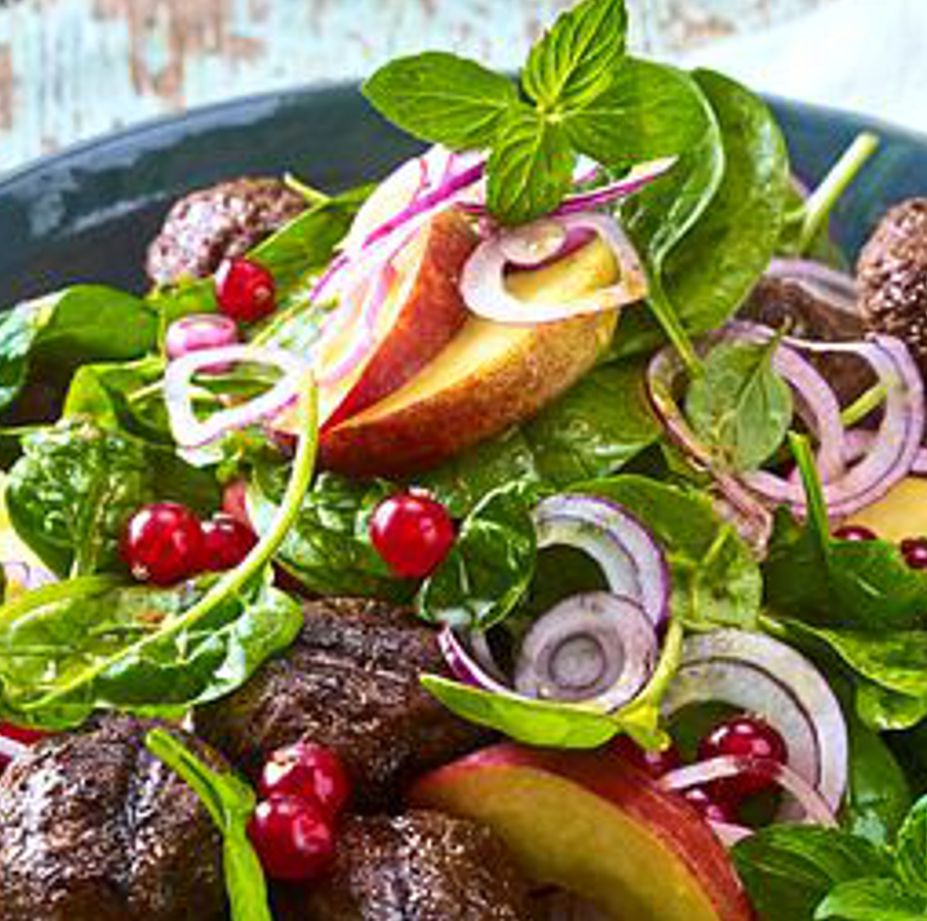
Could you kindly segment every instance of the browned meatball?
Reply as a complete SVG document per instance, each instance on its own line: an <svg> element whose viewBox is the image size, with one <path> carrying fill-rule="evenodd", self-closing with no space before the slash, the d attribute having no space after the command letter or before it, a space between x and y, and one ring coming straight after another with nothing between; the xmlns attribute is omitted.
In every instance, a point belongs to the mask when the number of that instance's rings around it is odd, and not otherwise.
<svg viewBox="0 0 927 921"><path fill-rule="evenodd" d="M413 611L388 604L357 599L331 599L308 602L304 608L305 623L298 640L284 655L265 664L248 683L232 695L196 712L197 734L215 746L253 779L272 751L300 740L311 740L333 749L343 758L354 785L354 804L360 808L385 807L395 802L399 790L421 772L467 752L487 740L487 732L454 716L423 689L418 678L425 672L448 674L434 631L416 621Z"/></svg>
<svg viewBox="0 0 927 921"><path fill-rule="evenodd" d="M532 918L527 885L501 841L490 830L478 824L430 811L414 811L398 816L350 817L339 831L338 853L334 871L327 881L300 894L292 893L283 917L325 921L380 921L397 918L406 921L521 921Z"/></svg>
<svg viewBox="0 0 927 921"><path fill-rule="evenodd" d="M155 284L170 284L184 277L206 277L214 273L224 259L242 255L302 212L307 207L304 198L276 178L241 178L196 191L181 199L170 209L159 236L150 244L146 270Z"/></svg>
<svg viewBox="0 0 927 921"><path fill-rule="evenodd" d="M217 921L226 915L219 834L195 793L168 768L150 754L144 746L144 735L155 723L125 717L109 717L84 730L47 739L14 764L0 777L0 921ZM201 755L219 765L217 757L200 746Z"/></svg>
<svg viewBox="0 0 927 921"><path fill-rule="evenodd" d="M860 254L857 267L864 321L870 331L886 333L902 338L912 351L923 373L927 374L927 198L914 198L896 205L884 217Z"/></svg>

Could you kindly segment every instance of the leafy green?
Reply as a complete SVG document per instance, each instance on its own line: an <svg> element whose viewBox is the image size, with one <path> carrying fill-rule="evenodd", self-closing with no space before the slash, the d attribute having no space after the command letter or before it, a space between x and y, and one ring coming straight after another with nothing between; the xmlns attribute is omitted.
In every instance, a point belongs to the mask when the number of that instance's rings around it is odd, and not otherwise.
<svg viewBox="0 0 927 921"><path fill-rule="evenodd" d="M429 52L415 56L394 59L365 82L362 88L364 95L385 117L407 132L424 140L444 144L453 148L480 148L491 144L496 135L499 123L509 109L518 103L518 90L513 82L473 61L442 52Z"/></svg>
<svg viewBox="0 0 927 921"><path fill-rule="evenodd" d="M536 553L536 534L531 512L533 495L516 483L488 494L464 520L455 543L438 569L425 580L416 598L417 611L424 619L457 626L486 630L506 617L524 595L533 577Z"/></svg>
<svg viewBox="0 0 927 921"><path fill-rule="evenodd" d="M247 834L247 827L256 805L256 795L246 782L230 771L220 772L212 769L174 735L157 727L146 735L146 745L150 752L182 778L198 796L222 834L224 873L232 921L272 921L265 878L262 866Z"/></svg>
<svg viewBox="0 0 927 921"><path fill-rule="evenodd" d="M864 724L878 731L901 730L913 728L927 717L927 697L913 697L862 679L856 679L856 710Z"/></svg>
<svg viewBox="0 0 927 921"><path fill-rule="evenodd" d="M818 907L814 915L815 921L830 918L838 918L844 921L923 921L927 916L927 898L907 891L903 884L891 878L879 879L866 878L843 883L835 887Z"/></svg>
<svg viewBox="0 0 927 921"><path fill-rule="evenodd" d="M593 480L575 485L572 491L603 496L620 504L639 519L665 551L671 571L672 593L671 604L673 616L688 626L699 629L724 626L755 630L760 606L762 587L759 569L748 548L730 523L718 517L709 498L703 493L663 483L638 475L623 475L608 479Z"/></svg>
<svg viewBox="0 0 927 921"><path fill-rule="evenodd" d="M218 506L218 487L211 476L180 461L170 449L149 445L130 436L104 430L91 422L78 419L34 431L22 439L23 454L10 471L6 497L10 519L18 535L59 576L122 570L118 549L119 536L127 520L140 506L150 501L177 500L206 512Z"/></svg>
<svg viewBox="0 0 927 921"><path fill-rule="evenodd" d="M627 17L623 0L585 0L574 8L562 14L532 49L522 74L522 86L527 95L545 111L556 111L563 106L575 106L597 96L610 82L624 52Z"/></svg>
<svg viewBox="0 0 927 921"><path fill-rule="evenodd" d="M112 360L117 361L140 357L155 345L157 333L157 316L144 301L114 289L97 285L77 285L38 299L22 303L0 317L0 412L10 406L25 385L31 368L36 365L59 380L82 362Z"/></svg>
<svg viewBox="0 0 927 921"><path fill-rule="evenodd" d="M712 349L704 363L703 373L693 380L686 395L686 413L695 433L718 454L724 464L738 470L755 470L776 452L785 438L793 418L793 403L790 388L772 367L772 358L778 342L773 340L767 344L721 343Z"/></svg>
<svg viewBox="0 0 927 921"><path fill-rule="evenodd" d="M927 799L922 798L910 810L899 832L896 844L895 859L896 870L901 880L905 885L923 896L927 896Z"/></svg>

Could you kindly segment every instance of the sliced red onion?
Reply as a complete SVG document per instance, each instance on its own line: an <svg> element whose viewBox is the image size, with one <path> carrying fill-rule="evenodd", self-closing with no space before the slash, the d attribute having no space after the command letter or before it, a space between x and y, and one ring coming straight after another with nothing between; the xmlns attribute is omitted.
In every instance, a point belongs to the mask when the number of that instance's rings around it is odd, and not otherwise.
<svg viewBox="0 0 927 921"><path fill-rule="evenodd" d="M663 789L676 791L707 784L720 780L747 774L768 778L792 796L801 808L805 819L812 823L830 827L836 827L835 809L831 807L818 790L796 771L772 759L737 756L721 756L682 767L668 773L659 778L658 783Z"/></svg>
<svg viewBox="0 0 927 921"><path fill-rule="evenodd" d="M574 595L556 605L533 623L521 645L515 671L515 687L522 695L534 698L582 703L610 713L635 698L652 674L659 652L655 627L638 604L627 598L600 591Z"/></svg>
<svg viewBox="0 0 927 921"><path fill-rule="evenodd" d="M630 599L639 605L656 629L669 617L670 585L669 568L662 548L646 528L620 505L603 498L576 494L561 494L542 500L533 511L539 549L561 544L584 551L600 565L612 594Z"/></svg>
<svg viewBox="0 0 927 921"><path fill-rule="evenodd" d="M846 726L840 706L827 682L810 662L793 648L766 635L733 629L724 629L690 637L685 641L681 665L661 705L666 719L689 705L714 702L727 704L762 717L788 742L787 767L817 790L831 813L836 813L846 788L848 765L848 743ZM785 802L780 817L786 820L796 817L795 802Z"/></svg>
<svg viewBox="0 0 927 921"><path fill-rule="evenodd" d="M168 358L174 360L192 352L235 344L239 341L238 325L229 317L217 313L188 315L177 320L170 324L165 335L165 350ZM203 369L216 373L222 373L225 369L220 366L215 368Z"/></svg>
<svg viewBox="0 0 927 921"><path fill-rule="evenodd" d="M487 632L478 630L470 632L469 639L469 645L474 658L485 671L490 675L501 681L506 680L503 671L498 664L489 644Z"/></svg>
<svg viewBox="0 0 927 921"><path fill-rule="evenodd" d="M671 156L635 165L625 176L604 186L567 196L552 215L574 214L603 206L636 193L669 171L676 162L677 157Z"/></svg>
<svg viewBox="0 0 927 921"><path fill-rule="evenodd" d="M439 634L438 640L440 649L449 668L456 678L467 685L495 693L510 696L516 696L513 689L502 683L492 675L476 660L474 656L451 626L444 626Z"/></svg>
<svg viewBox="0 0 927 921"><path fill-rule="evenodd" d="M768 276L797 284L816 300L831 304L839 310L850 311L856 307L858 293L855 280L852 275L832 268L814 260L804 259L773 259L766 273Z"/></svg>
<svg viewBox="0 0 927 921"><path fill-rule="evenodd" d="M712 830L725 847L730 848L739 842L751 836L754 831L750 828L739 824L709 820L709 824Z"/></svg>
<svg viewBox="0 0 927 921"><path fill-rule="evenodd" d="M184 449L204 448L228 432L255 424L275 416L299 397L300 389L310 370L304 359L286 350L248 345L234 345L190 353L168 364L164 380L164 394L169 416L172 435L179 446ZM268 390L254 399L213 413L203 422L194 414L192 397L193 377L204 368L223 363L235 364L243 362L278 367L284 376Z"/></svg>
<svg viewBox="0 0 927 921"><path fill-rule="evenodd" d="M917 476L927 476L927 448L922 447L918 451L912 464L910 472Z"/></svg>
<svg viewBox="0 0 927 921"><path fill-rule="evenodd" d="M58 581L54 574L40 565L15 560L1 562L8 588L11 585L23 590L29 591Z"/></svg>
<svg viewBox="0 0 927 921"><path fill-rule="evenodd" d="M630 242L614 219L606 215L593 212L539 220L515 229L501 230L478 246L464 266L460 287L465 303L478 316L501 323L524 324L552 322L572 317L611 310L639 300L646 295L646 278L639 259ZM546 260L563 245L566 232L584 229L592 230L609 246L618 264L621 276L619 282L565 303L521 300L508 291L505 283L506 269L512 261L536 265ZM564 233L554 233L550 229L555 222Z"/></svg>

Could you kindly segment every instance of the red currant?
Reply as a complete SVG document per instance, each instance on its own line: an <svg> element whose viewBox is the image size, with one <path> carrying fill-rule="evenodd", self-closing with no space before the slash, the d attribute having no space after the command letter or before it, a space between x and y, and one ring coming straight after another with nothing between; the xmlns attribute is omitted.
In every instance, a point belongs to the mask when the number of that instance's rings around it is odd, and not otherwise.
<svg viewBox="0 0 927 921"><path fill-rule="evenodd" d="M735 756L768 759L785 765L788 755L786 744L779 732L761 718L754 716L742 715L720 724L699 743L698 756L702 760L726 756ZM710 784L716 798L737 804L745 797L763 791L775 785L773 779L765 774L749 773L745 772L737 776L716 781Z"/></svg>
<svg viewBox="0 0 927 921"><path fill-rule="evenodd" d="M132 516L125 529L121 544L121 552L134 577L140 581L149 581L157 585L170 585L193 574L202 559L204 540L201 523L194 513L183 505L171 501L144 506Z"/></svg>
<svg viewBox="0 0 927 921"><path fill-rule="evenodd" d="M221 312L236 321L248 323L261 319L273 312L275 308L276 292L274 279L270 272L261 265L243 258L233 258L222 263L215 276L216 288L216 296Z"/></svg>
<svg viewBox="0 0 927 921"><path fill-rule="evenodd" d="M927 538L906 538L900 543L900 548L906 562L909 567L916 570L927 569Z"/></svg>
<svg viewBox="0 0 927 921"><path fill-rule="evenodd" d="M276 880L294 882L308 882L320 878L331 865L335 850L335 835L329 819L318 805L293 796L276 796L259 802L249 823L248 832L262 865L269 876Z"/></svg>
<svg viewBox="0 0 927 921"><path fill-rule="evenodd" d="M609 745L610 751L616 755L622 760L627 762L653 777L658 778L682 766L682 759L676 747L672 745L661 751L650 751L639 746L627 736L618 736Z"/></svg>
<svg viewBox="0 0 927 921"><path fill-rule="evenodd" d="M375 548L397 576L404 578L422 578L431 573L445 558L455 540L454 524L443 505L423 493L407 492L390 497L377 506L371 519L370 535Z"/></svg>
<svg viewBox="0 0 927 921"><path fill-rule="evenodd" d="M350 783L340 758L332 750L310 742L298 742L273 753L264 765L259 784L259 792L265 799L281 795L297 797L317 804L329 818L334 818L341 812L350 795Z"/></svg>
<svg viewBox="0 0 927 921"><path fill-rule="evenodd" d="M860 525L845 525L835 530L833 534L834 537L844 541L861 542L869 541L878 539L877 534L867 527Z"/></svg>
<svg viewBox="0 0 927 921"><path fill-rule="evenodd" d="M257 537L252 529L229 515L219 514L202 524L203 540L203 555L201 564L204 569L214 571L222 571L236 567L247 555L257 542Z"/></svg>
<svg viewBox="0 0 927 921"><path fill-rule="evenodd" d="M731 810L730 804L715 797L710 790L702 786L695 786L687 789L683 792L683 796L689 804L693 806L706 821L730 823L735 822L736 817Z"/></svg>

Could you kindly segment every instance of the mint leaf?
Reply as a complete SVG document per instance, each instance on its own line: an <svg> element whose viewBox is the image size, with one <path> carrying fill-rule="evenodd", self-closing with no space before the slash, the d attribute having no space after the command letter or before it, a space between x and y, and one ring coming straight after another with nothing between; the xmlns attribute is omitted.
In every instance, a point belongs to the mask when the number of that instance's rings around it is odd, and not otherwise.
<svg viewBox="0 0 927 921"><path fill-rule="evenodd" d="M575 157L561 124L546 119L539 113L523 104L506 112L500 124L498 136L488 163L487 203L490 211L505 225L525 223L554 209L570 188Z"/></svg>
<svg viewBox="0 0 927 921"><path fill-rule="evenodd" d="M843 921L923 921L927 916L927 902L923 897L907 892L902 884L892 879L866 878L843 883L834 888L818 907L814 915L815 921L837 917Z"/></svg>
<svg viewBox="0 0 927 921"><path fill-rule="evenodd" d="M443 52L428 52L420 55L398 58L380 68L363 85L362 92L378 111L401 129L424 140L458 149L487 147L492 143L503 115L519 103L517 88L511 81L471 60Z"/></svg>
<svg viewBox="0 0 927 921"><path fill-rule="evenodd" d="M927 797L923 797L913 806L899 831L896 844L896 871L907 887L923 896L927 897Z"/></svg>
<svg viewBox="0 0 927 921"><path fill-rule="evenodd" d="M573 9L561 15L552 27L532 49L522 76L522 84L526 93L545 110L553 110L565 106L575 106L592 99L607 86L624 51L627 16L623 0L585 0Z"/></svg>

